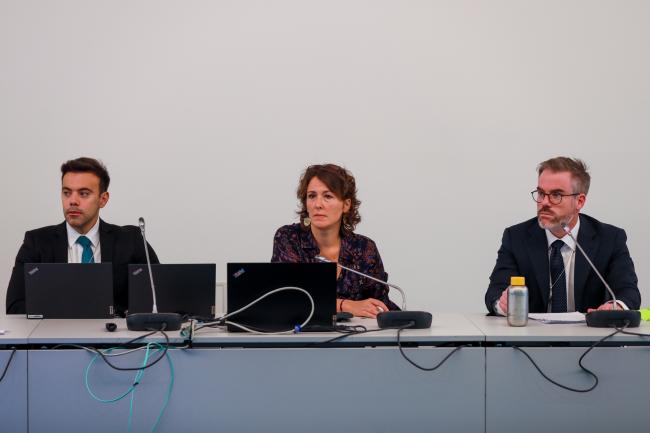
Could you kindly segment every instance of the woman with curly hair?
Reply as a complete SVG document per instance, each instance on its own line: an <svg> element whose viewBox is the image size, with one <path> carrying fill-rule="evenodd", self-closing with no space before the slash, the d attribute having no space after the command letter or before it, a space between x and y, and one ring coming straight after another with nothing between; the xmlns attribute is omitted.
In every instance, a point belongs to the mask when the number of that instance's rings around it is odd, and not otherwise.
<svg viewBox="0 0 650 433"><path fill-rule="evenodd" d="M352 174L342 167L332 164L309 166L302 175L297 190L297 197L300 203L298 212L300 223L283 226L276 231L271 262L318 262L315 256L322 256L332 261L385 281L388 277L375 243L367 237L354 233L354 229L361 219L359 212L360 201L356 197L356 183ZM388 289L385 285L337 267L337 311L349 312L356 316L375 318L379 312L399 309L388 297Z"/></svg>

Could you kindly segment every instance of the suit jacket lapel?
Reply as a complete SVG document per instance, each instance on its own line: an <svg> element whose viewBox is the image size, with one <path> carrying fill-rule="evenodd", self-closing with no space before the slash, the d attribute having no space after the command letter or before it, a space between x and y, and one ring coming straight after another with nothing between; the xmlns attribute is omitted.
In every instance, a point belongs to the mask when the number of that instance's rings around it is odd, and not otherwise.
<svg viewBox="0 0 650 433"><path fill-rule="evenodd" d="M68 263L68 238L66 225L65 221L56 227L55 235L56 239L54 247L54 263Z"/></svg>
<svg viewBox="0 0 650 433"><path fill-rule="evenodd" d="M111 227L107 225L104 221L100 219L100 224L99 228L100 236L101 260L102 263L107 263L113 262L113 260L114 234Z"/></svg>
<svg viewBox="0 0 650 433"><path fill-rule="evenodd" d="M574 295L576 310L582 310L582 302L586 281L588 276L592 271L586 259L576 246L574 285ZM599 245L594 228L586 219L581 218L581 223L578 235L578 241L593 262L596 255Z"/></svg>
<svg viewBox="0 0 650 433"><path fill-rule="evenodd" d="M548 306L549 294L550 291L549 286L549 269L548 244L544 230L539 227L535 221L535 225L530 227L529 232L530 236L526 245L527 251L532 264L544 304Z"/></svg>

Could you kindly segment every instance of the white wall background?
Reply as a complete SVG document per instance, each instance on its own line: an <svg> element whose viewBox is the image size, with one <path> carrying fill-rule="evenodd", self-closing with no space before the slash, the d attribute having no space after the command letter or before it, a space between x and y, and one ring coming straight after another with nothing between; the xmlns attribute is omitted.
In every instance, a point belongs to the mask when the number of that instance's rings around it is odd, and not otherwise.
<svg viewBox="0 0 650 433"><path fill-rule="evenodd" d="M333 162L347 166L357 177L363 221L356 230L376 240L392 281L408 289L410 307L436 311L484 311L483 298L504 227L534 216L535 208L529 194L536 184L536 163L556 155L580 156L590 164L593 181L585 212L626 229L646 307L649 303L650 232L647 219L650 181L650 1L488 1L342 0L176 1L0 0L0 195L3 205L0 235L0 297L4 296L14 258L26 230L61 222L59 167L64 160L84 155L103 159L112 175L111 198L102 218L117 224L135 224L139 215L147 218L149 239L164 262L216 262L219 280L223 280L227 261L269 261L275 228L295 220L295 190L301 170L310 163Z"/></svg>

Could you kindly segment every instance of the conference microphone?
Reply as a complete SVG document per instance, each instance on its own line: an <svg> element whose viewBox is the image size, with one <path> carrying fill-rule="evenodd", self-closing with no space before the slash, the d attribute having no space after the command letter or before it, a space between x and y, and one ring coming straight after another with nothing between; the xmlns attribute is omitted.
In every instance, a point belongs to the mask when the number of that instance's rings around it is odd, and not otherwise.
<svg viewBox="0 0 650 433"><path fill-rule="evenodd" d="M639 327L641 318L640 312L633 310L597 310L587 313L585 317L587 325L591 327L615 327L619 328L628 327ZM560 225L564 231L574 242L592 269L604 285L612 298L614 309L617 305L616 296L606 281L597 269L575 237L573 235L567 223L562 221Z"/></svg>
<svg viewBox="0 0 650 433"><path fill-rule="evenodd" d="M159 313L157 307L156 294L153 277L147 242L145 232L145 223L144 218L139 217L139 227L143 239L145 252L151 287L153 304L151 313L142 313L128 314L126 318L127 326L127 330L138 331L151 331L155 330L174 331L180 329L182 320L180 315L176 313Z"/></svg>
<svg viewBox="0 0 650 433"><path fill-rule="evenodd" d="M403 327L412 323L411 329L425 329L431 327L432 317L431 313L422 311L406 311L406 297L404 291L398 286L366 274L332 261L322 256L315 256L317 260L327 263L335 263L341 268L369 279L380 283L390 288L393 288L400 292L402 299L402 311L391 311L381 312L377 314L377 323L380 328L392 328Z"/></svg>

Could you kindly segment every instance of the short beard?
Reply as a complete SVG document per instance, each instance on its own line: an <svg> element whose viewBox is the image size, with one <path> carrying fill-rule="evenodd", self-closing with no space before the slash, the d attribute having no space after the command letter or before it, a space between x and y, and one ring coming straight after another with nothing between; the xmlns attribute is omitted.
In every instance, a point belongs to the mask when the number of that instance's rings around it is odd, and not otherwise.
<svg viewBox="0 0 650 433"><path fill-rule="evenodd" d="M541 229L552 231L557 228L557 229L564 230L562 226L563 223L569 226L574 219L573 215L564 220L554 217L548 224L544 224L538 214L537 221L538 219L538 224Z"/></svg>
<svg viewBox="0 0 650 433"><path fill-rule="evenodd" d="M546 229L550 230L558 225L559 224L555 223L555 218L554 221L548 224L543 223L540 217L538 215L538 224L540 228L546 230Z"/></svg>
<svg viewBox="0 0 650 433"><path fill-rule="evenodd" d="M559 221L555 215L552 220L548 223L545 225L542 221L541 217L540 212L551 212L549 208L543 208L538 211L537 221L538 219L538 225L543 229L549 229L549 230L553 228L560 223L559 222Z"/></svg>

